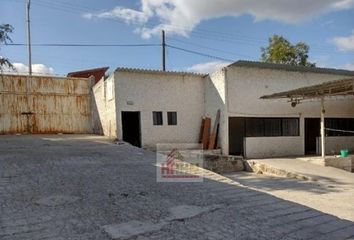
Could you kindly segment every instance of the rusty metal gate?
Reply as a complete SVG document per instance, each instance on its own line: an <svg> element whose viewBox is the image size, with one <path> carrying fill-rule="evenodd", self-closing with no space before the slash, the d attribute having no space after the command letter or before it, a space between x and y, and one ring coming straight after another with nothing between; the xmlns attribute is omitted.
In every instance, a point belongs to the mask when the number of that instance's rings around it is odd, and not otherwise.
<svg viewBox="0 0 354 240"><path fill-rule="evenodd" d="M91 84L89 79L79 78L52 77L42 76L9 75L0 75L0 134L27 133L91 133L90 88Z"/></svg>

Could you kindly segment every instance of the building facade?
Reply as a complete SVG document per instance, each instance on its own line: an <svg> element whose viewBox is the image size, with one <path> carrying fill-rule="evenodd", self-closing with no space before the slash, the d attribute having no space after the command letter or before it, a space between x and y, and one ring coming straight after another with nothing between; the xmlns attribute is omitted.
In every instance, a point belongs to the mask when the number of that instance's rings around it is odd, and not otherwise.
<svg viewBox="0 0 354 240"><path fill-rule="evenodd" d="M201 120L204 116L210 117L213 123L218 110L220 110L220 124L218 138L218 145L222 150L223 154L242 155L249 158L272 157L311 154L316 154L318 147L320 107L320 101L303 102L293 107L287 100L261 100L261 96L274 93L317 84L329 81L354 77L354 72L342 70L291 66L242 61L238 61L209 75L178 72L166 72L149 70L118 68L105 82L103 79L94 86L93 90L98 113L97 119L100 123L101 132L107 135L130 142L135 145L150 148L154 148L157 143L198 143ZM329 99L326 103L327 126L334 126L339 129L354 130L354 99ZM354 149L354 137L349 133L344 134L328 132L327 149L328 153L336 152L341 148Z"/></svg>

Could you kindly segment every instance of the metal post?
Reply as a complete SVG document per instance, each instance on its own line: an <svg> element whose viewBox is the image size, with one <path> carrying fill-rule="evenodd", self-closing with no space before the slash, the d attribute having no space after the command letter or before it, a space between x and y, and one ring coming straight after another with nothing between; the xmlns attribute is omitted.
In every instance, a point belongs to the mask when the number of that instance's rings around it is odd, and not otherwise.
<svg viewBox="0 0 354 240"><path fill-rule="evenodd" d="M28 64L29 72L28 70L30 77L32 74L32 69L31 52L31 40L30 23L30 10L31 0L27 0L26 8L27 12L27 29L28 47Z"/></svg>
<svg viewBox="0 0 354 240"><path fill-rule="evenodd" d="M166 31L162 30L162 70L164 71L166 70L165 61L166 49L165 36L165 32Z"/></svg>
<svg viewBox="0 0 354 240"><path fill-rule="evenodd" d="M321 157L324 158L325 158L325 113L324 102L324 98L321 98Z"/></svg>

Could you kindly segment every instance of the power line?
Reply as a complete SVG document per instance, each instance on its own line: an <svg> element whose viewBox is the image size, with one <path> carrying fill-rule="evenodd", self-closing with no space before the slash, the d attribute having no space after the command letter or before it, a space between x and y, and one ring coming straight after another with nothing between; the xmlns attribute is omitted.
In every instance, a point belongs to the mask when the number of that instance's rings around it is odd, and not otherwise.
<svg viewBox="0 0 354 240"><path fill-rule="evenodd" d="M222 50L224 49L221 49L210 47L204 45L198 44L191 42L181 40L174 38L168 40L170 41L174 41L190 45L192 46L196 46L196 47L210 50L227 54L229 55L238 56L249 58L254 58L248 55L245 55L233 52Z"/></svg>
<svg viewBox="0 0 354 240"><path fill-rule="evenodd" d="M175 29L179 29L187 31L192 35L196 35L204 39L206 35L210 38L214 37L214 40L226 42L237 42L241 44L254 46L257 44L266 44L267 40L262 38L252 37L245 35L238 34L226 32L222 32L208 29L187 27L174 24L168 24L170 28ZM93 11L96 12L100 12L100 10L92 8L82 5L74 4L70 2L56 2L45 0L37 0L33 3L41 6L73 13L78 13L89 12ZM326 45L315 44L310 47L312 52L327 53L333 53L335 50L325 46ZM117 19L107 19L110 20L115 21L121 24L125 24ZM152 22L150 22L144 26L155 27ZM161 24L161 22L156 22L155 25Z"/></svg>
<svg viewBox="0 0 354 240"><path fill-rule="evenodd" d="M45 44L39 43L41 44L31 44L31 46L44 47L145 47L158 46L162 46L159 44L67 44L53 43ZM4 46L28 46L28 44L18 43L9 43Z"/></svg>
<svg viewBox="0 0 354 240"><path fill-rule="evenodd" d="M230 59L224 58L217 56L206 54L199 52L183 48L182 48L175 46L167 44L166 45L167 47L178 50L202 56L215 59L224 61L233 62L235 61Z"/></svg>
<svg viewBox="0 0 354 240"><path fill-rule="evenodd" d="M189 27L180 26L173 24L168 24L170 28L174 29L178 29L190 32L190 34L198 38L202 38L208 40L220 41L224 42L235 43L246 45L255 46L259 47L259 44L266 44L267 40L259 38L251 37L244 35L223 32L204 29L200 28L196 29ZM101 10L90 8L86 6L74 4L67 2L51 2L44 0L38 0L34 3L40 6L64 11L74 13L80 13L92 11L98 12ZM323 45L316 44L315 46L313 45L310 47L312 52L325 53L331 54L336 51ZM123 22L117 19L106 19L111 20L121 24L125 24ZM148 22L150 23L144 26L150 27L154 27L153 22ZM155 24L161 24L159 21Z"/></svg>

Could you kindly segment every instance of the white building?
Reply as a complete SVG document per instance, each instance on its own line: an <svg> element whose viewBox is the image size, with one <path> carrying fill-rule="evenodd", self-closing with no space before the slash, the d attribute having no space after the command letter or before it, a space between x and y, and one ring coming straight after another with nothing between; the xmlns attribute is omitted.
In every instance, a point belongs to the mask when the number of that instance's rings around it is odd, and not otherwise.
<svg viewBox="0 0 354 240"><path fill-rule="evenodd" d="M250 158L313 154L318 150L320 107L320 101L305 102L293 107L285 100L260 100L261 96L340 79L353 78L354 72L343 70L293 66L243 61L238 61L209 75L203 75L190 73L118 68L108 79L99 81L93 88L98 114L96 130L100 130L106 135L125 140L139 146L153 148L158 143L198 143L201 120L204 116L210 117L213 124L218 108L221 112L218 144L224 154L243 155ZM354 99L333 99L326 102L326 114L328 126L346 130L354 130ZM328 132L327 151L331 153L343 148L354 150L354 137L349 134Z"/></svg>

